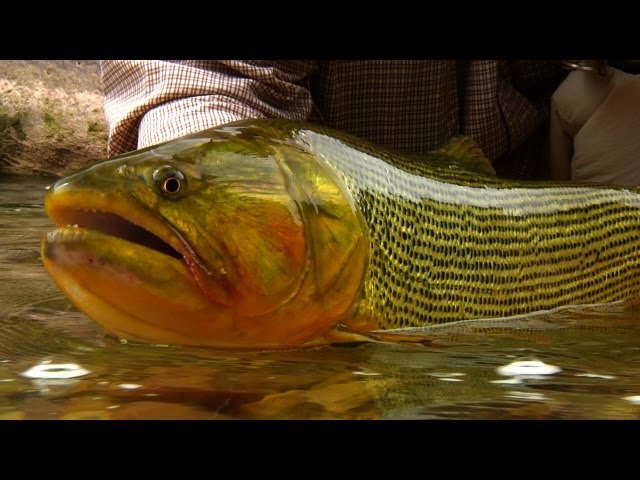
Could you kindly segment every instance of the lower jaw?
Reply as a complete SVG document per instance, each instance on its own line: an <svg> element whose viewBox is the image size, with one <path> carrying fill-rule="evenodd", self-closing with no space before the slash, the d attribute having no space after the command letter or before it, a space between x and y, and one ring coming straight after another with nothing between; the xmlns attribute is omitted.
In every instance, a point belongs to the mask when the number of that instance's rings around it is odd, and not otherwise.
<svg viewBox="0 0 640 480"><path fill-rule="evenodd" d="M113 335L119 338L146 343L211 347L221 349L287 349L300 347L303 341L286 342L284 334L276 334L265 323L259 328L249 323L240 327L230 309L219 309L203 296L201 290L190 275L188 268L174 259L165 259L166 263L157 263L162 257L147 259L140 270L149 276L147 280L118 265L122 259L114 259L112 255L103 254L99 242L89 245L85 242L73 244L74 239L83 240L85 234L81 230L57 233L43 241L42 248L43 263L56 284L78 309ZM167 328L163 326L177 325L179 329ZM163 277L161 281L152 283L159 276Z"/></svg>
<svg viewBox="0 0 640 480"><path fill-rule="evenodd" d="M79 258L74 258L75 265L62 264L43 254L44 265L55 282L65 295L81 311L111 334L121 339L144 343L209 347L221 349L259 349L292 348L288 345L268 344L262 345L258 340L245 337L233 327L233 321L221 314L217 315L211 312L211 305L204 300L194 299L198 292L194 289L193 296L182 301L175 295L168 294L163 297L151 294L143 289L137 289L135 294L131 285L123 285L124 279L116 280L113 275L92 272L87 264L80 265ZM160 327L163 323L170 324L172 320L182 325L191 335ZM136 315L136 310L145 309L146 318L161 319L158 324L151 323ZM220 327L217 333L206 327L214 324ZM98 292L109 292L112 298L106 298ZM64 258L65 254L57 251L57 259ZM89 255L85 254L74 254L77 257Z"/></svg>
<svg viewBox="0 0 640 480"><path fill-rule="evenodd" d="M136 246L116 239L104 238L98 233L80 228L64 227L48 233L41 244L41 255L44 266L56 284L78 309L113 335L129 340L136 340L148 343L197 344L201 342L162 326L189 315L189 312L206 311L208 304L191 278L188 268L181 262L154 251L140 252ZM132 271L122 265L130 264L135 267ZM145 319L158 319L156 324Z"/></svg>
<svg viewBox="0 0 640 480"><path fill-rule="evenodd" d="M140 319L134 318L119 308L95 293L86 286L87 282L79 280L69 273L67 268L58 265L49 259L43 256L43 263L56 284L78 309L104 328L110 333L120 338L133 340L150 341L157 343L176 343L175 336L162 329Z"/></svg>

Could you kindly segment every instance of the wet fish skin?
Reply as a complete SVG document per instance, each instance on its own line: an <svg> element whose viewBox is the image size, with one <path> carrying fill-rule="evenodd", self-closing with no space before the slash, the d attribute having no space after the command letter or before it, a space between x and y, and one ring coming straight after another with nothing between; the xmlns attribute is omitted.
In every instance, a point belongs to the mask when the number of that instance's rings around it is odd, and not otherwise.
<svg viewBox="0 0 640 480"><path fill-rule="evenodd" d="M85 235L73 245L43 241L43 258L56 282L80 309L117 335L149 341L235 348L258 347L278 348L335 341L336 326L348 327L350 332L393 331L473 319L509 317L569 305L604 303L636 298L640 279L640 197L635 189L598 185L522 182L497 178L476 144L464 137L424 156L403 155L315 125L264 119L236 122L93 165L57 183L48 193L45 207L59 226L72 222L98 229L84 209L110 212L152 232L177 253L174 257L143 246L151 241L138 234L139 243L126 223L118 224L119 230ZM161 190L168 171L183 175L177 194ZM91 291L91 300L81 300L78 291ZM118 283L111 280L105 269L118 274ZM99 257L102 266L87 261Z"/></svg>

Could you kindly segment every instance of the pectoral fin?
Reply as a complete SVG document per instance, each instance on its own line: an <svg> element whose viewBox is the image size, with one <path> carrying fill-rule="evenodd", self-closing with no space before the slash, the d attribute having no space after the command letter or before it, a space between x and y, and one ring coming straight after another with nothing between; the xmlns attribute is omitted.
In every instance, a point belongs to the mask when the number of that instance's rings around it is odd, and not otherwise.
<svg viewBox="0 0 640 480"><path fill-rule="evenodd" d="M348 328L343 325L337 325L322 336L304 345L307 346L314 346L349 343L409 343L427 345L431 344L432 339L421 335L410 335L397 333L377 332L359 332Z"/></svg>

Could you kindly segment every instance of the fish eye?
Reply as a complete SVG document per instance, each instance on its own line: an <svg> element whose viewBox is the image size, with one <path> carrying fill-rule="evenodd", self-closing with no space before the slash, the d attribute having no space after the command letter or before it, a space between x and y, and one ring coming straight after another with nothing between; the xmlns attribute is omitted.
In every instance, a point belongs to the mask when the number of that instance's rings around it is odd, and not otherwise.
<svg viewBox="0 0 640 480"><path fill-rule="evenodd" d="M168 196L174 196L181 192L186 187L186 179L183 173L179 170L171 166L163 166L156 169L153 174L153 178L162 193Z"/></svg>

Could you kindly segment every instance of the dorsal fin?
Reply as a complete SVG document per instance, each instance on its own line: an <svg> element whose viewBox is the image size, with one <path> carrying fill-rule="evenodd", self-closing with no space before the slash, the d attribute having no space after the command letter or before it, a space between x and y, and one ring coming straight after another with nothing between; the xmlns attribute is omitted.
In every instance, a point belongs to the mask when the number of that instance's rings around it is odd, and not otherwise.
<svg viewBox="0 0 640 480"><path fill-rule="evenodd" d="M437 151L459 160L466 162L471 166L491 175L497 175L489 159L485 156L477 142L470 137L466 136L459 136L453 138L444 146Z"/></svg>

